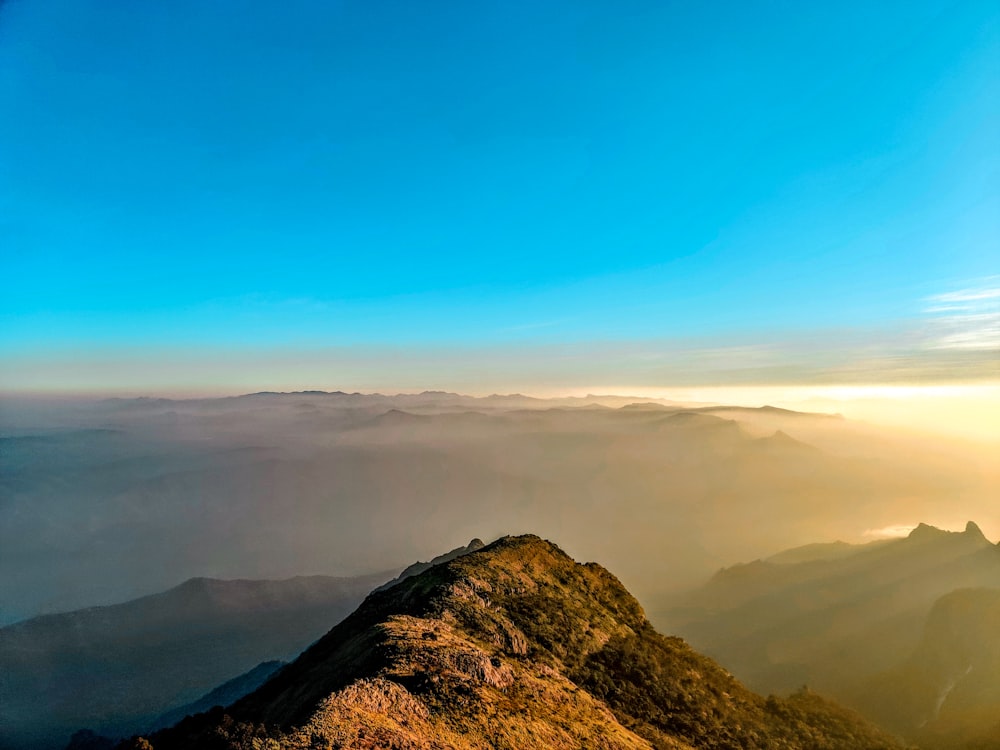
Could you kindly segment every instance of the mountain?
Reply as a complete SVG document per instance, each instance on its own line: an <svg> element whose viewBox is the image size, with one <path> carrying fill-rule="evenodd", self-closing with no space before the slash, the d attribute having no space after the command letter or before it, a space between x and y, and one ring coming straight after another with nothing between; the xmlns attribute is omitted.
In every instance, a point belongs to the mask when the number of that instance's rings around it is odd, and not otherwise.
<svg viewBox="0 0 1000 750"><path fill-rule="evenodd" d="M284 661L272 660L259 664L249 671L234 678L213 689L197 700L166 712L160 716L148 726L146 731L151 732L170 727L189 716L208 711L216 706L226 706L257 689L281 668L286 665Z"/></svg>
<svg viewBox="0 0 1000 750"><path fill-rule="evenodd" d="M217 578L281 579L306 571L369 572L432 556L453 542L527 527L560 540L576 553L611 565L643 603L701 581L721 566L823 538L854 539L865 528L884 527L912 517L938 519L944 508L960 507L990 530L1000 529L1000 471L972 448L893 433L839 418L781 410L713 407L705 409L608 397L542 400L515 396L473 398L441 393L396 395L303 392L260 394L224 399L136 400L8 407L0 421L0 547L5 580L0 605L0 626L43 614L132 599L209 571Z"/></svg>
<svg viewBox="0 0 1000 750"><path fill-rule="evenodd" d="M938 599L927 617L919 644L905 662L873 678L862 694L870 714L882 724L913 738L926 748L956 748L990 746L1000 749L1000 582L998 578L996 588L959 589Z"/></svg>
<svg viewBox="0 0 1000 750"><path fill-rule="evenodd" d="M759 691L785 691L805 683L862 711L892 729L916 737L914 730L933 713L930 709L960 670L971 664L941 656L965 637L977 639L962 648L990 650L996 638L985 636L969 622L960 629L953 614L973 609L962 605L969 597L957 590L1000 588L1000 547L991 543L971 521L962 532L948 532L921 523L906 538L865 545L810 546L719 571L706 585L676 600L658 618ZM935 672L928 664L938 664L942 671ZM979 654L984 665L992 657Z"/></svg>
<svg viewBox="0 0 1000 750"><path fill-rule="evenodd" d="M405 579L423 572L436 565L453 560L458 557L480 549L485 545L480 539L474 538L466 546L453 549L447 553L434 557L430 562L416 562L405 568L399 576L375 589L380 590L390 588Z"/></svg>
<svg viewBox="0 0 1000 750"><path fill-rule="evenodd" d="M101 736L120 737L170 726L187 715L230 703L259 686L286 661L294 657L355 608L372 589L393 574L389 572L351 578L321 576L299 577L280 581L192 579L168 591L122 604L41 617L0 629L0 748L63 747L70 733L84 725ZM484 546L478 538L427 563L419 562L408 567L385 586Z"/></svg>
<svg viewBox="0 0 1000 750"><path fill-rule="evenodd" d="M786 699L760 697L743 687L732 675L676 638L662 636L651 627L638 603L614 576L596 563L577 564L553 544L534 536L506 537L479 550L432 567L389 588L373 592L358 609L256 691L227 708L192 717L148 739L157 750L180 748L455 748L744 748L894 748L898 744L853 714L807 691Z"/></svg>
<svg viewBox="0 0 1000 750"><path fill-rule="evenodd" d="M858 552L886 543L892 540L878 540L862 544L851 544L841 541L822 543L813 543L782 551L765 559L765 562L777 564L793 564L824 560L830 560L848 557Z"/></svg>
<svg viewBox="0 0 1000 750"><path fill-rule="evenodd" d="M100 734L120 737L148 729L162 712L197 699L213 688L268 659L291 659L352 611L370 590L392 573L350 578L311 576L277 581L192 579L168 591L120 604L39 617L0 629L0 748L62 748L73 731L87 726Z"/></svg>

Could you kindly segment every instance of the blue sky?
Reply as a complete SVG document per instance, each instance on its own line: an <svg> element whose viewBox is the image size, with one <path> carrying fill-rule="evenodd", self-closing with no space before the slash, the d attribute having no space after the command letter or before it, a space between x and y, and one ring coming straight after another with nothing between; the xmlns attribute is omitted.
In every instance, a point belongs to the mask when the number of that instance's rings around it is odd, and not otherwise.
<svg viewBox="0 0 1000 750"><path fill-rule="evenodd" d="M319 384L296 374L306 359L338 386L335 361L354 358L353 382L362 386L395 351L403 368L421 366L422 378L399 378L398 387L446 385L454 367L489 360L525 363L510 379L530 388L535 358L568 351L573 383L600 359L606 369L683 352L754 352L756 380L863 379L951 379L1000 377L1000 7L995 2L765 3L81 2L9 0L0 9L0 331L0 388L170 388L158 360L188 366L184 387L225 387L225 367L197 379L204 352L237 350L246 361L270 363L258 385ZM727 382L719 368L699 354L683 373L666 366L619 378L634 384L663 385L684 381ZM791 353L820 338L819 371L795 364ZM123 358L134 364L131 380L114 380ZM549 386L559 378L558 366L545 364ZM99 373L81 381L73 368Z"/></svg>

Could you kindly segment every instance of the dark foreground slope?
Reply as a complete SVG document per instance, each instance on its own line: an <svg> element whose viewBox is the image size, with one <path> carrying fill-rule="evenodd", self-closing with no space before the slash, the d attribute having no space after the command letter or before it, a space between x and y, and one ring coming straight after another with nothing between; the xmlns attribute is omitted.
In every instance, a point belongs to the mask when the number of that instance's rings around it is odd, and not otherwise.
<svg viewBox="0 0 1000 750"><path fill-rule="evenodd" d="M252 669L218 686L195 701L169 710L149 724L147 731L154 732L174 725L188 716L208 711L217 706L229 705L257 689L275 674L286 662L274 660L260 663Z"/></svg>
<svg viewBox="0 0 1000 750"><path fill-rule="evenodd" d="M527 536L501 539L479 551L432 568L389 589L372 593L360 608L258 690L230 707L195 717L150 738L156 750L179 748L762 748L891 748L895 742L857 717L807 692L786 700L759 697L710 660L694 652L680 639L662 636L651 628L637 602L611 574L595 563L577 564L550 542Z"/></svg>

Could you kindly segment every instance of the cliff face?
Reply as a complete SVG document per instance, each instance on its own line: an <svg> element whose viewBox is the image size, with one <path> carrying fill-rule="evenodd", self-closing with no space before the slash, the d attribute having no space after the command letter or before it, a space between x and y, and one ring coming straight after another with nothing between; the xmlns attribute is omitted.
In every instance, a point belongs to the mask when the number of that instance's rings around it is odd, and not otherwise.
<svg viewBox="0 0 1000 750"><path fill-rule="evenodd" d="M156 750L185 747L382 748L733 748L890 748L896 743L848 712L805 692L786 700L756 696L712 661L692 651L681 639L661 636L649 625L640 606L615 577L597 564L577 564L554 545L531 535L504 539L370 595L360 608L258 690L230 707L193 718L150 738Z"/></svg>
<svg viewBox="0 0 1000 750"><path fill-rule="evenodd" d="M937 600L927 618L920 643L902 664L875 677L866 687L865 699L869 702L871 714L882 724L893 728L927 748L1000 748L1000 588L971 588L957 590Z"/></svg>

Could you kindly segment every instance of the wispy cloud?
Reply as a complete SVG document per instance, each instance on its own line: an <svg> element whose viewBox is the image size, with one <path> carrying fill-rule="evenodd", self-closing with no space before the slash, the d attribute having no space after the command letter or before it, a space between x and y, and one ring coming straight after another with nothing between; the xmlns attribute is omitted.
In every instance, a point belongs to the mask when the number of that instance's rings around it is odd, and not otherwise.
<svg viewBox="0 0 1000 750"><path fill-rule="evenodd" d="M926 306L924 312L929 316L928 341L929 348L969 350L1000 350L1000 276L992 276L980 280L976 285L930 296L925 299Z"/></svg>
<svg viewBox="0 0 1000 750"><path fill-rule="evenodd" d="M937 301L941 303L950 303L959 307L968 306L972 303L977 303L985 300L1000 299L1000 288L988 288L986 289L965 290L935 295L929 298L930 300ZM996 276L991 278L996 281Z"/></svg>

